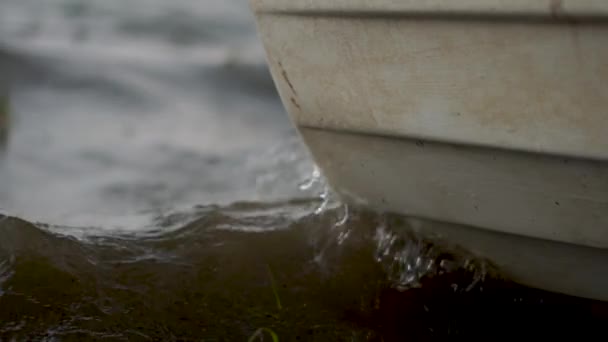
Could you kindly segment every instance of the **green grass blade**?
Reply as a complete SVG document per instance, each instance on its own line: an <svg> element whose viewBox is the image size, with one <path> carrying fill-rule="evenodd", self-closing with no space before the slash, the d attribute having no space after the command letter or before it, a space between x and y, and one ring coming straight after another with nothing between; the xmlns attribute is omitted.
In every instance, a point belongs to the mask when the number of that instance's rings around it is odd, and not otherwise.
<svg viewBox="0 0 608 342"><path fill-rule="evenodd" d="M281 300L280 299L278 292L278 288L277 288L273 273L269 265L267 265L267 269L271 282L272 290L274 294L278 310L281 310L282 308Z"/></svg>
<svg viewBox="0 0 608 342"><path fill-rule="evenodd" d="M256 330L249 339L248 342L254 342L256 338L261 337L259 338L263 338L263 336L264 332L268 333L271 337L272 338L272 342L279 342L279 338L277 334L271 329L263 327Z"/></svg>

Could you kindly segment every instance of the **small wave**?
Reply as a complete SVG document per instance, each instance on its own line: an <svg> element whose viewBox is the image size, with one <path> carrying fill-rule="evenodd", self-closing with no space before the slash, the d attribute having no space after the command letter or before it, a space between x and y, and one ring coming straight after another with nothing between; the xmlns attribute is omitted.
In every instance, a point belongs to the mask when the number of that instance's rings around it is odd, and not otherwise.
<svg viewBox="0 0 608 342"><path fill-rule="evenodd" d="M8 50L0 45L0 94L6 93L12 84L24 82L37 82L44 78L49 72L40 61L25 54Z"/></svg>
<svg viewBox="0 0 608 342"><path fill-rule="evenodd" d="M57 56L33 56L24 51L18 52L5 52L0 51L0 93L2 89L21 88L48 88L54 91L63 91L69 93L77 92L82 94L87 92L98 96L101 95L121 103L133 103L142 104L148 99L140 87L133 86L131 78L126 77L125 73L121 73L118 66L105 72L95 72L95 68L91 68L84 63L79 63L70 58L64 59Z"/></svg>
<svg viewBox="0 0 608 342"><path fill-rule="evenodd" d="M232 93L239 93L253 97L276 98L277 94L275 86L266 63L262 61L255 63L240 61L238 57L228 57L223 63L213 67L207 67L201 70L199 78L213 84L215 92L224 92L229 91Z"/></svg>
<svg viewBox="0 0 608 342"><path fill-rule="evenodd" d="M161 13L151 17L141 17L129 18L120 23L116 29L120 36L129 37L137 39L161 39L171 44L182 46L187 46L225 41L231 37L250 33L250 28L249 23L239 25L239 22L231 21L224 18L208 18L198 16L182 10L173 10L167 12Z"/></svg>

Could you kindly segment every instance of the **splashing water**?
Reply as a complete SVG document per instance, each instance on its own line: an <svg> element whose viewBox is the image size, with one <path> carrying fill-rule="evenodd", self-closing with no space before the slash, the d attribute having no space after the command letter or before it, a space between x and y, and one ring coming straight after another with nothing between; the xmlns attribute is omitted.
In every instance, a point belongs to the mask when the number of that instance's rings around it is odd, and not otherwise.
<svg viewBox="0 0 608 342"><path fill-rule="evenodd" d="M437 239L425 239L405 224L404 218L395 215L379 214L374 236L371 240L375 242L374 258L385 270L392 287L401 291L421 286L423 279L456 271L462 269L472 274L472 281L462 288L468 292L485 279L488 271L487 262L461 250L455 251L453 245L451 254L448 247L439 245ZM316 263L322 264L328 252L339 249L353 234L353 227L348 224L351 217L349 205L341 202L339 196L333 191L324 178L319 167L315 165L311 174L299 187L302 191L308 191L316 185L320 185L322 190L318 195L321 204L314 210L313 214L318 216L330 212L333 218L323 242L316 242L320 247L314 259ZM455 284L454 289L458 291L459 285Z"/></svg>
<svg viewBox="0 0 608 342"><path fill-rule="evenodd" d="M455 272L461 269L472 274L473 281L464 287L466 291L472 290L478 283L483 281L489 272L487 261L476 257L466 251L460 249L456 246L447 245L436 237L432 239L426 238L415 232L405 224L402 217L392 217L381 220L374 237L376 244L375 258L386 270L389 278L396 288L402 291L422 286L422 279Z"/></svg>
<svg viewBox="0 0 608 342"><path fill-rule="evenodd" d="M316 165L314 165L313 170L310 177L299 185L300 190L305 191L310 190L313 186L317 184L322 183L322 178L320 168Z"/></svg>

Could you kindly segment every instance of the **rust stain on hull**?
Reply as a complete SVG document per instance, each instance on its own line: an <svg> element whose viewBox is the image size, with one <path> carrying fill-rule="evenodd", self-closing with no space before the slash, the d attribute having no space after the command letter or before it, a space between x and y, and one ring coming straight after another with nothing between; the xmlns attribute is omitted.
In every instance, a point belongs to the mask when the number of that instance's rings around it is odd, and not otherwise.
<svg viewBox="0 0 608 342"><path fill-rule="evenodd" d="M290 99L291 101L294 105L295 106L299 109L301 109L300 105L297 102L294 97L291 97Z"/></svg>
<svg viewBox="0 0 608 342"><path fill-rule="evenodd" d="M287 73L283 66L281 62L278 62L278 65L281 71L281 74L284 79L295 96L297 93L287 74Z"/></svg>

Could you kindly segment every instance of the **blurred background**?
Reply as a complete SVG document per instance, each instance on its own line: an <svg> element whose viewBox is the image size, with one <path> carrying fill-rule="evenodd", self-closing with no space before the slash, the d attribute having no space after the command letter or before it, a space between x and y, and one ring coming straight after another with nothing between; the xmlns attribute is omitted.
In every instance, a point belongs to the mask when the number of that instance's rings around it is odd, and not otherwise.
<svg viewBox="0 0 608 342"><path fill-rule="evenodd" d="M275 91L247 0L0 0L0 205L3 212L30 220L54 224L128 229L144 226L152 215L194 205L223 204L239 201L270 201L302 194L297 188L297 180L311 173L311 163L303 150Z"/></svg>

